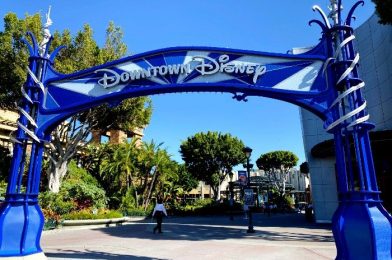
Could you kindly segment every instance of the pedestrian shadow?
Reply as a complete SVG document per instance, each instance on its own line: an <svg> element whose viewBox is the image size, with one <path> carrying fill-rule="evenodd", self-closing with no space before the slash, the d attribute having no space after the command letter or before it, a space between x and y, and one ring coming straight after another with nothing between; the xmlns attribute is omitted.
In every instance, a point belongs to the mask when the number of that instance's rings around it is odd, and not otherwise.
<svg viewBox="0 0 392 260"><path fill-rule="evenodd" d="M59 252L54 253L49 252L45 252L45 254L48 258L53 259L84 259L107 260L120 260L124 259L131 260L129 259L144 260L167 260L169 259L159 258L153 258L141 256L129 255L120 254L104 252L97 251L91 250L82 251L72 250L59 250Z"/></svg>

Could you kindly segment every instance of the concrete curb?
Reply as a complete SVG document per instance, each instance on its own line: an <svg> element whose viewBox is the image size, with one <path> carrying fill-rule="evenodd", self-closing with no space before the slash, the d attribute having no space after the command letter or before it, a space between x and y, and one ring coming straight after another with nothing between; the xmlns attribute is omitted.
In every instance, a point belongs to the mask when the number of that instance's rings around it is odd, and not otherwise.
<svg viewBox="0 0 392 260"><path fill-rule="evenodd" d="M5 260L46 260L48 259L43 252L38 253L24 256L4 257L0 257Z"/></svg>
<svg viewBox="0 0 392 260"><path fill-rule="evenodd" d="M143 216L141 217L124 217L120 218L104 219L81 220L64 220L62 223L63 226L74 226L93 225L101 225L120 224L126 222L132 222L144 220L147 218Z"/></svg>

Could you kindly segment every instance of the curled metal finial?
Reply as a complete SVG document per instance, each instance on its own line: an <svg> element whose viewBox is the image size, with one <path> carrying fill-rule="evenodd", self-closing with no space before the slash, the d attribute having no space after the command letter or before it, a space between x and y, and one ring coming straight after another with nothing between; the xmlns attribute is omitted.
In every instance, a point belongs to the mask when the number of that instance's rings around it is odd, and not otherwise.
<svg viewBox="0 0 392 260"><path fill-rule="evenodd" d="M49 60L53 65L54 61L54 60L58 54L62 49L66 47L67 46L60 45L62 46L57 47L50 55Z"/></svg>
<svg viewBox="0 0 392 260"><path fill-rule="evenodd" d="M38 45L37 41L32 32L27 32L26 35L27 36L31 39L32 44L30 44L28 40L26 38L22 38L23 43L27 46L31 57L32 56L37 56L38 54Z"/></svg>
<svg viewBox="0 0 392 260"><path fill-rule="evenodd" d="M351 25L351 20L354 19L355 21L355 17L353 15L356 9L359 5L364 5L364 1L358 1L357 3L353 5L348 14L346 19L345 24L349 26Z"/></svg>
<svg viewBox="0 0 392 260"><path fill-rule="evenodd" d="M324 23L318 20L314 19L310 21L309 21L308 25L309 24L310 27L313 23L315 23L320 26L323 32L327 31L327 29L328 29Z"/></svg>
<svg viewBox="0 0 392 260"><path fill-rule="evenodd" d="M316 5L315 4L312 8L313 11L317 11L322 17L324 22L324 24L328 29L331 28L330 22L329 21L326 15L320 7Z"/></svg>
<svg viewBox="0 0 392 260"><path fill-rule="evenodd" d="M236 101L242 101L246 102L248 101L247 96L245 93L240 94L234 93L232 94L235 95L231 98L238 100Z"/></svg>

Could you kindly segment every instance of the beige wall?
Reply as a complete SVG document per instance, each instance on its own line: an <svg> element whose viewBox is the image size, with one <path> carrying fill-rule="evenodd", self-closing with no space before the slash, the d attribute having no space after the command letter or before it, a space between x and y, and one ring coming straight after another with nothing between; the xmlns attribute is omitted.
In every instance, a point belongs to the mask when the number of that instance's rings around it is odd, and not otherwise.
<svg viewBox="0 0 392 260"><path fill-rule="evenodd" d="M0 146L7 147L12 151L12 143L11 143L9 138L11 134L15 135L15 133L14 133L17 129L17 125L16 123L19 117L19 114L15 112L0 109Z"/></svg>

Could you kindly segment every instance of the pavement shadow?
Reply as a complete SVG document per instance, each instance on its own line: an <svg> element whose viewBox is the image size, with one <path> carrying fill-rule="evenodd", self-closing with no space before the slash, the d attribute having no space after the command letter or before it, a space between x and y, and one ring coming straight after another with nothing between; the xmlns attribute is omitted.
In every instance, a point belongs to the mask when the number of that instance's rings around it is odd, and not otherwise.
<svg viewBox="0 0 392 260"><path fill-rule="evenodd" d="M52 252L46 252L45 255L49 258L54 260L57 259L84 259L107 260L120 260L124 259L130 260L128 259L147 260L167 260L169 259L159 258L153 258L140 256L130 255L126 255L114 253L103 252L88 250L81 252L82 251L70 250L62 250L59 252L54 253Z"/></svg>
<svg viewBox="0 0 392 260"><path fill-rule="evenodd" d="M97 230L111 236L127 238L135 238L157 240L161 239L168 240L186 240L191 241L235 239L243 238L276 241L292 241L315 242L335 242L328 225L319 225L298 221L288 215L284 216L259 216L255 215L253 221L256 233L247 234L248 221L241 216L237 216L232 222L226 217L218 216L220 217L202 217L170 218L164 220L163 227L164 234L153 234L153 228L155 225L152 220L147 220L136 222L118 227L112 227Z"/></svg>
<svg viewBox="0 0 392 260"><path fill-rule="evenodd" d="M331 231L333 225L326 223L316 223L307 221L304 214L294 213L281 214L277 214L253 213L253 222L255 226L266 227L294 227L310 229L323 229ZM230 220L230 216L216 215L207 216L187 217L175 217L175 216L164 219L164 222L171 223L181 223L204 224L208 223L209 224L227 226L227 225L240 227L242 226L246 226L248 222L248 219L246 219L244 214L238 214L232 216L234 220ZM132 221L135 223L152 223L155 221L152 219L144 219L146 220Z"/></svg>

